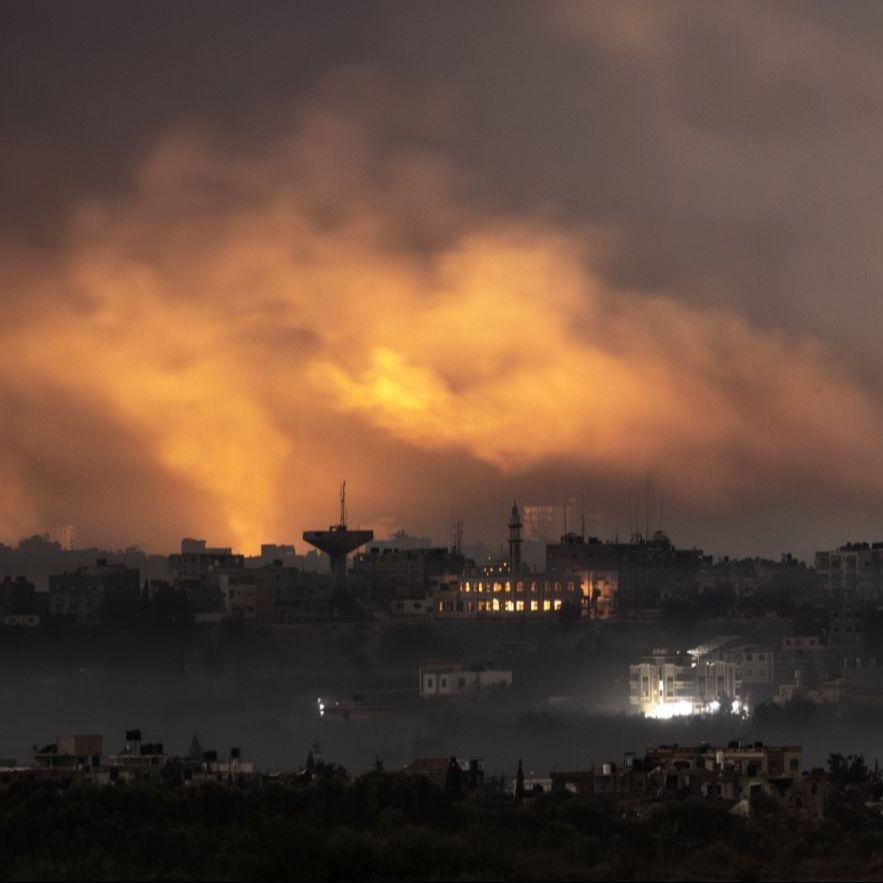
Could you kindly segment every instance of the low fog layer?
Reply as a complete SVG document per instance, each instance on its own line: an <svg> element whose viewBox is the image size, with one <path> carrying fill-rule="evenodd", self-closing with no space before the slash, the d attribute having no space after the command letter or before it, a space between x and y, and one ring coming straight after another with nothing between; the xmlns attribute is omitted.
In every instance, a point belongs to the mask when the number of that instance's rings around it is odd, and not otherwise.
<svg viewBox="0 0 883 883"><path fill-rule="evenodd" d="M652 721L627 715L628 663L662 640L690 645L698 637L687 630L643 624L567 628L557 623L465 623L436 628L414 624L353 624L318 628L306 626L278 629L207 628L164 636L160 649L154 635L104 635L87 642L79 636L2 635L0 701L17 712L0 721L0 755L28 762L33 744L46 744L60 734L95 731L104 735L106 754L120 749L125 730L140 727L146 741L162 741L170 753L185 754L195 732L204 746L225 753L235 744L264 770L296 768L317 741L323 755L357 773L369 769L378 755L391 770L418 756L482 757L489 772L513 774L519 758L539 776L554 768L584 767L662 742L697 743L704 740L717 744L739 738L803 745L806 765L824 765L828 752L864 753L870 763L878 756L879 715L857 712L811 710L798 714L772 714L743 723L729 716L688 720ZM417 667L432 658L489 664L514 671L514 685L509 691L489 696L421 700L417 695ZM360 693L370 705L389 705L390 717L362 721L319 719L316 700L350 699Z"/></svg>

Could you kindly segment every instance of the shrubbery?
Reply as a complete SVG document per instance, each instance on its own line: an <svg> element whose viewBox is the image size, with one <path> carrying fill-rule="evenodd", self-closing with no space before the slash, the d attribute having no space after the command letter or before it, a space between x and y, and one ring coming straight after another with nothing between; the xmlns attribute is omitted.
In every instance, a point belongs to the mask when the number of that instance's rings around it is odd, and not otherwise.
<svg viewBox="0 0 883 883"><path fill-rule="evenodd" d="M846 797L831 804L829 817L820 822L783 814L768 806L756 819L736 818L724 806L694 800L672 803L647 814L626 813L613 802L567 794L543 795L519 802L499 794L456 799L426 780L376 771L350 782L336 775L313 784L269 783L260 788L213 785L189 789L172 787L159 781L101 788L80 783L65 788L53 783L20 780L0 794L0 879L123 879L302 880L439 879L847 879L883 862L883 821Z"/></svg>

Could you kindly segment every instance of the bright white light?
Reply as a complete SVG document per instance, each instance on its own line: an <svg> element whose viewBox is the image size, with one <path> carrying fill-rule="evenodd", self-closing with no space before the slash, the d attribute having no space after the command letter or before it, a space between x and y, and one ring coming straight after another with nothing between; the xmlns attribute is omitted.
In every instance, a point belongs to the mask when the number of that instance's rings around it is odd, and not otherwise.
<svg viewBox="0 0 883 883"><path fill-rule="evenodd" d="M652 705L649 710L645 712L646 716L655 719L668 719L680 716L688 716L693 714L693 703L687 700L681 700L676 702L666 703L657 703Z"/></svg>
<svg viewBox="0 0 883 883"><path fill-rule="evenodd" d="M713 700L706 705L706 712L714 714L719 712L721 706L719 700Z"/></svg>
<svg viewBox="0 0 883 883"><path fill-rule="evenodd" d="M734 699L731 706L731 710L733 714L739 714L741 709L741 703L739 699Z"/></svg>
<svg viewBox="0 0 883 883"><path fill-rule="evenodd" d="M325 705L321 697L317 699L317 704L320 717L324 717L325 709Z"/></svg>

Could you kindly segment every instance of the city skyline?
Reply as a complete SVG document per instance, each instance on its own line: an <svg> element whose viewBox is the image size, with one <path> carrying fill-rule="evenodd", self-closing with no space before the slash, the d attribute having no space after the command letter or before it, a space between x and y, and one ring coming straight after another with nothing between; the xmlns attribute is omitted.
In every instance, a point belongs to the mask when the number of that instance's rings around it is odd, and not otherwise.
<svg viewBox="0 0 883 883"><path fill-rule="evenodd" d="M686 0L6 0L0 49L0 696L0 880L883 879L883 469L882 229L883 5L865 0L714 3Z"/></svg>

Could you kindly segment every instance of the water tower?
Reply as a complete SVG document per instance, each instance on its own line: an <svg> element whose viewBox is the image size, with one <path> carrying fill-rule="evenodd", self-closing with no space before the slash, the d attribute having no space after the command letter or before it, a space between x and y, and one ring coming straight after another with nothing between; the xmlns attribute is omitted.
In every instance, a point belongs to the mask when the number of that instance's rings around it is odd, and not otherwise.
<svg viewBox="0 0 883 883"><path fill-rule="evenodd" d="M345 490L346 482L342 482L340 494L340 519L338 525L333 525L324 531L304 531L303 540L326 553L330 557L331 571L336 585L341 586L345 584L347 571L347 556L361 546L373 539L373 530L348 530L347 525L347 515Z"/></svg>

